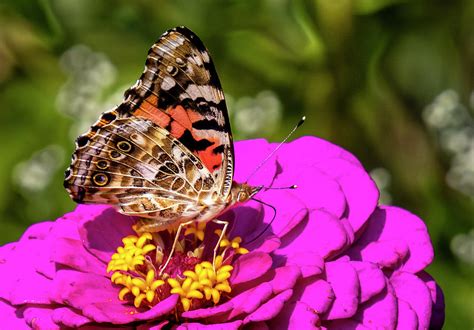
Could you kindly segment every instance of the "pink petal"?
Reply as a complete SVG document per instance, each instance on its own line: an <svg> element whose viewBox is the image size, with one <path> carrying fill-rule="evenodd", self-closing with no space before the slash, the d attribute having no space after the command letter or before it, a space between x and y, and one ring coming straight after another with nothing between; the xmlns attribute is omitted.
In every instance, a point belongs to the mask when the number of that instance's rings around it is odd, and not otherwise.
<svg viewBox="0 0 474 330"><path fill-rule="evenodd" d="M233 294L239 294L244 291L251 290L255 287L263 283L267 283L271 285L273 294L278 294L289 289L293 288L301 277L301 272L298 266L284 266L273 269L265 274L265 276L253 281L237 285L233 285Z"/></svg>
<svg viewBox="0 0 474 330"><path fill-rule="evenodd" d="M381 256L386 261L382 265L394 269L398 269L413 273L420 271L430 264L433 259L433 250L426 226L419 218L405 210L394 207L383 206L379 208L372 214L364 233L348 252L356 260L360 255L364 261L367 256L372 261L377 258L377 255Z"/></svg>
<svg viewBox="0 0 474 330"><path fill-rule="evenodd" d="M233 308L228 317L228 319L232 319L238 316L243 315L249 314L254 311L265 301L271 296L272 288L268 283L264 283L256 288L255 289L250 296L253 299L245 299L245 301L241 299L237 299L233 298L231 301L233 304Z"/></svg>
<svg viewBox="0 0 474 330"><path fill-rule="evenodd" d="M344 262L337 261L326 263L326 274L328 283L330 284L334 292L335 299L327 314L326 318L330 320L334 319L347 318L352 316L356 313L359 301L359 294L360 286L358 277L356 272L349 262Z"/></svg>
<svg viewBox="0 0 474 330"><path fill-rule="evenodd" d="M47 230L48 231L52 231L54 227L52 222L47 222L45 223L38 223L29 227L18 243L13 243L0 247L0 265L5 262L1 260L10 259L10 266L13 266L12 262L21 261L19 258L28 258L22 261L26 263L36 272L50 279L54 276L56 266L50 259L50 252L52 239L47 237ZM35 245L35 250L30 252L25 250L24 244L28 246ZM21 268L21 263L16 265ZM24 272L26 268L21 270ZM2 296L1 292L0 288L0 296ZM45 240L41 237L46 237Z"/></svg>
<svg viewBox="0 0 474 330"><path fill-rule="evenodd" d="M253 140L249 140L239 141L234 143L235 161L234 169L235 168L234 180L238 182L246 182L249 177L257 168L262 162L271 152L274 148L264 139L257 139ZM257 186L261 185L266 186L270 186L276 173L276 157L274 156L264 164L248 182L250 185Z"/></svg>
<svg viewBox="0 0 474 330"><path fill-rule="evenodd" d="M128 305L124 306L107 302L99 302L91 304L83 309L83 314L92 319L95 317L98 319L103 319L114 324L128 324L137 321L143 321L160 319L174 310L178 301L179 295L171 295L150 309L143 312L137 312L133 306Z"/></svg>
<svg viewBox="0 0 474 330"><path fill-rule="evenodd" d="M390 278L390 281L394 289L397 298L404 301L416 312L420 329L424 329L429 327L430 323L432 306L431 295L429 290L425 283L415 275L409 273L396 271Z"/></svg>
<svg viewBox="0 0 474 330"><path fill-rule="evenodd" d="M286 226L288 231L293 226L303 219L306 213L306 207L301 202L297 196L288 190L270 190L261 192L255 197L277 207L277 211L275 219L272 224L272 232L278 235ZM235 146L236 159L235 166L236 172L234 178L237 182L245 182L249 176L267 156L273 150L275 146L271 146L264 140L251 140L249 141L239 141ZM267 187L271 186L276 174L276 158L274 155L257 173L248 183L255 186L262 185ZM265 206L265 218L263 222L268 223L273 217L273 211L269 208ZM246 203L246 206L251 205L256 203ZM273 186L278 185L275 182ZM285 147L290 147L290 144ZM294 182L291 184L298 184Z"/></svg>
<svg viewBox="0 0 474 330"><path fill-rule="evenodd" d="M234 269L230 281L233 285L237 285L241 283L253 280L262 276L269 270L272 265L272 258L268 254L261 252L253 252L240 256L237 260L233 265Z"/></svg>
<svg viewBox="0 0 474 330"><path fill-rule="evenodd" d="M385 277L382 271L375 265L371 263L364 262L360 262L353 261L351 264L357 272L360 284L360 301L365 302L374 296L378 294L384 289L386 288L386 282Z"/></svg>
<svg viewBox="0 0 474 330"><path fill-rule="evenodd" d="M246 239L247 242L256 232L259 233L259 227L263 224L264 212L262 205L253 201L250 201L242 205L239 205L233 208L219 217L221 219L226 220L232 223L231 236L239 236Z"/></svg>
<svg viewBox="0 0 474 330"><path fill-rule="evenodd" d="M165 299L149 310L142 312L138 312L135 307L125 304L118 299L118 295L119 289L113 286L107 278L90 273L83 273L70 270L59 270L55 279L55 297L57 301L71 306L81 311L83 315L97 322L108 322L116 324L124 324L139 320L147 320L154 319L166 314L175 308L178 299L178 295L173 295Z"/></svg>
<svg viewBox="0 0 474 330"><path fill-rule="evenodd" d="M359 306L357 313L353 318L366 326L370 328L380 328L384 329L393 328L396 322L397 316L397 300L390 285L387 283L386 289Z"/></svg>
<svg viewBox="0 0 474 330"><path fill-rule="evenodd" d="M282 245L275 253L278 255L290 256L301 252L311 252L325 258L340 251L348 243L345 229L340 220L329 213L317 210L312 212L310 218L302 222L288 234L282 238Z"/></svg>
<svg viewBox="0 0 474 330"><path fill-rule="evenodd" d="M279 155L278 159L283 161L292 162L300 165L311 166L319 163L329 158L340 158L360 166L361 164L358 159L346 150L330 142L314 136L304 136L293 141L284 147ZM277 145L275 142L272 146Z"/></svg>
<svg viewBox="0 0 474 330"><path fill-rule="evenodd" d="M262 205L253 201L249 201L248 203L233 208L219 217L220 219L229 221L232 224L230 237L238 236L244 239L242 246L247 248L252 251L257 251L269 253L280 247L280 239L271 234L271 228L267 228L267 224L264 221L265 215L268 210L264 211Z"/></svg>
<svg viewBox="0 0 474 330"><path fill-rule="evenodd" d="M267 208L264 219L264 223L266 224L273 220L271 227L273 233L280 237L284 236L306 218L308 214L308 210L306 206L294 192L286 190L270 190L260 193L259 198L265 202L276 207L276 215L271 209Z"/></svg>
<svg viewBox="0 0 474 330"><path fill-rule="evenodd" d="M79 205L75 212L79 214L80 222L79 231L81 239L84 243L85 248L91 253L101 260L107 263L110 259L111 255L116 251L117 247L122 245L122 239L126 236L136 234L131 228L134 222L133 218L119 213L109 206L97 205Z"/></svg>
<svg viewBox="0 0 474 330"><path fill-rule="evenodd" d="M23 315L26 321L29 326L34 329L38 329L59 330L60 326L53 322L52 318L51 318L53 311L52 307L43 308L41 307L32 307L34 306L25 308Z"/></svg>
<svg viewBox="0 0 474 330"><path fill-rule="evenodd" d="M418 320L416 312L413 310L409 304L402 300L398 300L398 308L397 329L399 330L412 329L414 330L418 329Z"/></svg>
<svg viewBox="0 0 474 330"><path fill-rule="evenodd" d="M271 284L274 294L277 294L286 290L294 287L297 282L297 280L301 277L301 273L298 267L292 266L287 266L281 267L275 269L272 275L272 279L268 282Z"/></svg>
<svg viewBox="0 0 474 330"><path fill-rule="evenodd" d="M80 239L78 228L81 222L84 215L83 209L85 208L89 209L90 208L96 209L96 207L88 205L89 206L81 205L82 206L77 206L75 210L62 216L62 217L55 220L52 228L50 237L53 239L60 238L65 238ZM79 210L81 212L76 212Z"/></svg>
<svg viewBox="0 0 474 330"><path fill-rule="evenodd" d="M284 257L284 265L293 265L298 266L300 270L303 277L308 277L320 274L324 271L324 261L320 255L314 252L306 251L295 252L287 256L283 255L280 255L279 250L274 254L277 261L279 257Z"/></svg>
<svg viewBox="0 0 474 330"><path fill-rule="evenodd" d="M119 288L112 285L112 283L106 277L91 273L84 273L72 270L65 269L58 271L54 280L54 288L53 297L56 302L69 305L79 310L81 310L90 304L97 302L104 302L108 301L119 305L123 303L118 300L118 294ZM102 320L102 322L106 322L108 320Z"/></svg>
<svg viewBox="0 0 474 330"><path fill-rule="evenodd" d="M161 330L170 323L166 319L165 321L149 323L138 325L135 330Z"/></svg>
<svg viewBox="0 0 474 330"><path fill-rule="evenodd" d="M348 218L355 232L359 230L376 207L378 199L378 191L375 184L355 157L343 149L326 141L312 137L305 137L294 141L287 146L278 156L278 160L283 169L282 173L294 171L298 172L307 167L313 167L324 173L339 183L347 201L349 214Z"/></svg>
<svg viewBox="0 0 474 330"><path fill-rule="evenodd" d="M445 308L444 295L442 290L431 276L431 275L423 271L417 274L420 279L425 283L429 290L431 295L431 299L433 303L431 319L430 324L430 328L435 329L441 329L443 326L445 318Z"/></svg>
<svg viewBox="0 0 474 330"><path fill-rule="evenodd" d="M55 240L53 247L53 252L51 258L55 262L83 272L89 272L101 275L106 274L106 264L98 259L87 251L83 246L82 242L68 238L59 238Z"/></svg>
<svg viewBox="0 0 474 330"><path fill-rule="evenodd" d="M55 308L52 314L52 319L54 323L62 325L68 327L72 327L74 328L82 326L92 322L92 320L69 308L65 307Z"/></svg>
<svg viewBox="0 0 474 330"><path fill-rule="evenodd" d="M329 310L335 299L335 295L331 285L319 276L314 276L298 281L295 287L295 292L293 296L292 301L297 301L305 303L305 306L309 306L314 312L320 315L325 313Z"/></svg>
<svg viewBox="0 0 474 330"><path fill-rule="evenodd" d="M85 325L78 328L81 330L104 330L105 325L94 324L90 324L92 325ZM118 327L110 327L105 329L110 329L131 330L137 330L137 327L135 326L125 326L121 325L118 329Z"/></svg>
<svg viewBox="0 0 474 330"><path fill-rule="evenodd" d="M214 307L194 310L182 313L183 318L189 318L193 319L200 318L211 318L215 322L224 322L240 315L245 315L254 311L265 301L269 299L273 292L272 287L269 283L263 283L234 297L230 301Z"/></svg>
<svg viewBox="0 0 474 330"><path fill-rule="evenodd" d="M249 243L248 248L250 251L270 253L274 251L280 247L281 243L281 242L280 238L274 235L266 235L268 236L261 235L265 237L264 238L259 244L250 244ZM260 240L256 240L257 243ZM245 243L244 246L246 246Z"/></svg>
<svg viewBox="0 0 474 330"><path fill-rule="evenodd" d="M409 253L409 249L405 242L398 240L385 240L368 243L368 245L359 252L359 256L355 257L356 260L362 260L368 262L374 263L381 267L385 268L394 269L398 268L406 259Z"/></svg>
<svg viewBox="0 0 474 330"><path fill-rule="evenodd" d="M373 181L366 171L361 167L347 160L335 158L327 160L318 164L319 169L332 177L340 184L345 196L348 206L348 220L352 227L354 232L359 231L377 206L379 195L378 189Z"/></svg>
<svg viewBox="0 0 474 330"><path fill-rule="evenodd" d="M15 276L5 276L0 287L0 297L8 301L14 305L29 303L40 304L48 304L50 301L51 281L42 275L36 272L35 263L39 261L48 262L47 257L49 254L49 246L45 245L43 240L36 240L32 239L6 245L0 248L0 273L5 274L15 274Z"/></svg>
<svg viewBox="0 0 474 330"><path fill-rule="evenodd" d="M270 329L275 330L287 330L285 329L294 330L304 329L307 330L318 330L320 321L318 314L318 312L313 309L308 305L306 303L297 301L290 304L287 304L280 314L276 316L276 317L269 321Z"/></svg>
<svg viewBox="0 0 474 330"><path fill-rule="evenodd" d="M342 217L346 208L346 200L342 189L338 182L327 174L320 171L318 167L314 165L298 166L298 164L288 163L283 163L283 172L276 177L274 185L284 187L297 184L297 189L289 192L294 195L309 209L320 209L332 214L338 218Z"/></svg>
<svg viewBox="0 0 474 330"><path fill-rule="evenodd" d="M246 328L248 328L248 330L269 330L269 328L266 322L256 322L254 323L253 323L246 325Z"/></svg>
<svg viewBox="0 0 474 330"><path fill-rule="evenodd" d="M244 324L252 322L256 322L269 320L276 316L282 309L287 301L290 299L294 291L290 289L285 291L284 291L269 300L263 304L255 311L249 315L244 319Z"/></svg>
<svg viewBox="0 0 474 330"><path fill-rule="evenodd" d="M234 330L239 329L242 323L241 319L236 321L227 323L213 324L211 324L207 325L199 323L185 323L181 325L176 328L178 330L198 330L202 329L215 330Z"/></svg>
<svg viewBox="0 0 474 330"><path fill-rule="evenodd" d="M335 320L325 323L326 326L327 324L327 329L336 330L348 330L346 329L355 330L366 330L373 329L373 328L365 326L365 325L359 322L352 319L337 319L339 320Z"/></svg>
<svg viewBox="0 0 474 330"><path fill-rule="evenodd" d="M32 239L40 239L42 240L46 238L49 234L53 225L54 225L54 222L50 221L46 222L44 222L36 223L27 228L25 232L22 235L19 241L27 240Z"/></svg>
<svg viewBox="0 0 474 330"><path fill-rule="evenodd" d="M23 317L22 313L15 307L0 299L0 311L2 326L6 329L31 330L31 329L27 324Z"/></svg>

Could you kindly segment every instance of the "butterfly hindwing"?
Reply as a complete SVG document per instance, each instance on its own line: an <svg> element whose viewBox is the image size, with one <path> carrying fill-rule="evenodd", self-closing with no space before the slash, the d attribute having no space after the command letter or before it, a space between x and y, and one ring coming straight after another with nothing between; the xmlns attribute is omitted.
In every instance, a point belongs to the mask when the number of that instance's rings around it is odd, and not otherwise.
<svg viewBox="0 0 474 330"><path fill-rule="evenodd" d="M79 140L71 165L66 174L65 184L71 195L79 203L101 203L114 204L124 213L143 217L167 219L171 222L179 218L194 218L201 210L195 206L200 193L212 193L214 186L213 177L196 156L187 151L186 147L178 140L170 136L169 132L146 119L134 117L115 120L99 128L82 146Z"/></svg>

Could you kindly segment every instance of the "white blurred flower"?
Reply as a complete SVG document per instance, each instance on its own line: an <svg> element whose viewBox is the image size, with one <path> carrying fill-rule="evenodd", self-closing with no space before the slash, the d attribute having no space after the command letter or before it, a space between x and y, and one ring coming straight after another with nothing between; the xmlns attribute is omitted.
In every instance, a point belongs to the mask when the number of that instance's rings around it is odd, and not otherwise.
<svg viewBox="0 0 474 330"><path fill-rule="evenodd" d="M44 190L49 184L56 171L62 166L64 158L64 152L63 148L57 145L50 145L34 153L31 158L16 165L13 171L13 181L16 186L20 188L20 191L26 195Z"/></svg>
<svg viewBox="0 0 474 330"><path fill-rule="evenodd" d="M255 135L268 135L274 132L278 129L282 114L282 105L276 94L272 91L262 91L253 98L251 97L244 97L240 98L235 101L230 97L229 108L232 108L233 121L232 122L237 132L244 137L251 137Z"/></svg>
<svg viewBox="0 0 474 330"><path fill-rule="evenodd" d="M56 102L58 111L75 119L75 123L71 130L71 136L74 138L83 133L89 128L91 124L97 120L99 114L111 108L123 99L123 92L130 86L122 87L115 93L108 97L104 97L104 91L114 83L116 79L116 68L104 54L94 52L84 45L76 45L65 52L60 59L60 64L63 69L69 76L68 80L62 87L58 94Z"/></svg>
<svg viewBox="0 0 474 330"><path fill-rule="evenodd" d="M474 198L474 145L471 145L471 147L468 151L456 154L453 158L451 162L451 166L447 174L446 178L449 185L455 189L459 190L465 194Z"/></svg>
<svg viewBox="0 0 474 330"><path fill-rule="evenodd" d="M474 265L474 229L472 229L466 234L458 234L452 238L450 246L453 253L461 260L469 264Z"/></svg>
<svg viewBox="0 0 474 330"><path fill-rule="evenodd" d="M376 168L370 171L370 175L375 182L379 190L380 194L379 200L380 204L390 205L392 201L392 197L388 189L390 185L391 181L391 175L386 168Z"/></svg>
<svg viewBox="0 0 474 330"><path fill-rule="evenodd" d="M473 198L474 198L474 119L466 107L461 104L457 93L452 90L446 90L436 97L432 104L428 105L424 111L423 117L428 127L434 131L438 137L441 148L452 156L451 165L446 177L447 183L453 188ZM472 92L470 102L473 103L474 98L474 92Z"/></svg>

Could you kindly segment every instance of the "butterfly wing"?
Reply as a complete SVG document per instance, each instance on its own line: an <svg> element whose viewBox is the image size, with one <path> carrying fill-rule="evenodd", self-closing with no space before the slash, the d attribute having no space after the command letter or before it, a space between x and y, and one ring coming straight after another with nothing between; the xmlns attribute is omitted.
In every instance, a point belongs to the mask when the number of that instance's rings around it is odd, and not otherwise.
<svg viewBox="0 0 474 330"><path fill-rule="evenodd" d="M137 83L125 93L125 101L116 109L121 116L133 115L146 118L151 120L168 131L194 154L198 157L214 177L216 184L219 188L221 196L226 197L230 191L233 175L233 147L231 130L224 96L219 79L210 55L200 39L192 32L183 26L167 31L151 48L148 54L144 71Z"/></svg>
<svg viewBox="0 0 474 330"><path fill-rule="evenodd" d="M217 194L224 201L230 192L233 175L233 150L232 139L225 101L215 69L209 54L199 38L185 27L169 30L153 45L148 54L145 70L137 83L126 92L124 101L116 108L103 114L87 133L78 138L71 165L66 172L65 187L74 200L81 203L103 203L116 205L123 213L158 219L163 222L172 222L178 219L195 218L204 212L199 202L200 198ZM216 213L223 208L220 206L214 210L208 208L207 215Z"/></svg>
<svg viewBox="0 0 474 330"><path fill-rule="evenodd" d="M65 185L73 199L80 203L103 203L116 205L122 213L156 219L171 223L180 219L193 219L202 211L197 202L200 194L212 193L214 186L213 177L197 157L190 153L180 141L171 136L169 132L146 119L137 117L117 119L101 126L94 135L86 140L79 140L70 168L66 172Z"/></svg>

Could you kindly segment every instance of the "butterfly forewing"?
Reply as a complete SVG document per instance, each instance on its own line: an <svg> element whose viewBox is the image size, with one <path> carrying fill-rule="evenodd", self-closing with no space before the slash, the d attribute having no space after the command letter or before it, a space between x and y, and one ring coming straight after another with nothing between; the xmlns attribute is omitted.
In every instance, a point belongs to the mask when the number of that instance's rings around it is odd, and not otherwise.
<svg viewBox="0 0 474 330"><path fill-rule="evenodd" d="M197 156L213 175L216 183L220 187L223 197L229 193L232 181L233 171L233 148L231 131L223 92L213 63L204 45L194 33L185 28L177 28L167 32L151 47L147 58L144 72L136 84L126 92L126 98L123 104L118 108L119 112L125 115L132 114L136 116L148 118L169 131L171 135L181 141L193 154Z"/></svg>
<svg viewBox="0 0 474 330"><path fill-rule="evenodd" d="M223 209L232 185L233 169L233 153L231 132L224 98L214 66L208 52L198 37L186 28L176 28L165 33L150 49L146 62L145 71L135 85L126 92L123 103L111 111L104 113L88 132L77 139L71 165L66 172L65 186L74 200L83 203L102 203L116 205L122 213L154 219L154 227L159 230L170 224L188 219L209 218L216 215Z"/></svg>

